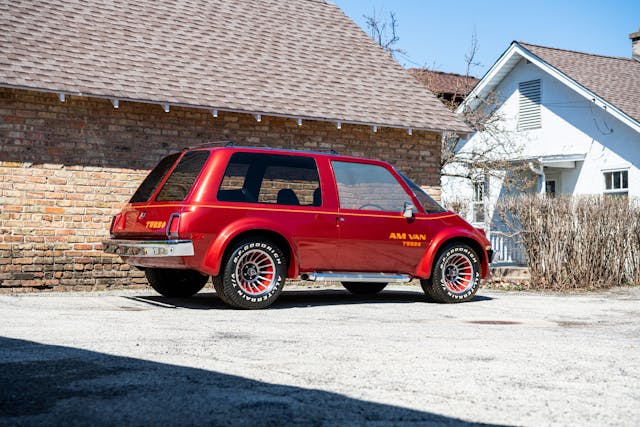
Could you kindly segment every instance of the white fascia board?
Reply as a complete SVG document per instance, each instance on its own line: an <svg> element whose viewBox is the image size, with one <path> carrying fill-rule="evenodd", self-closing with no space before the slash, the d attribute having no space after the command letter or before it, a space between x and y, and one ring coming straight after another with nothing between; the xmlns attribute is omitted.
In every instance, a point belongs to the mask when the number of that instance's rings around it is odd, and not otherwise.
<svg viewBox="0 0 640 427"><path fill-rule="evenodd" d="M574 162L583 161L586 159L586 153L576 153L572 154L547 155L520 157L508 160L508 161L513 163L524 162L530 162L534 161L546 165L550 165L553 163Z"/></svg>
<svg viewBox="0 0 640 427"><path fill-rule="evenodd" d="M496 86L499 82L494 82L497 76L517 52L516 48L517 42L513 42L509 47L486 73L480 81L455 110L457 114L462 113L466 107L473 109L475 108L477 103L473 103L476 99L488 91L487 87L493 82Z"/></svg>
<svg viewBox="0 0 640 427"><path fill-rule="evenodd" d="M569 154L553 155L541 156L537 158L544 164L549 164L557 162L561 163L563 162L567 162L584 161L587 155L583 153L578 154Z"/></svg>

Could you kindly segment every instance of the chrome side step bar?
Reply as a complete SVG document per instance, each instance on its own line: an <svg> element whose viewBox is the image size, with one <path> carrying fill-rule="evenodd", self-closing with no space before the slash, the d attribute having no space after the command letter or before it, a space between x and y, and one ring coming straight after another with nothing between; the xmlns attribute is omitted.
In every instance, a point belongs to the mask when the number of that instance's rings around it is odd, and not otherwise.
<svg viewBox="0 0 640 427"><path fill-rule="evenodd" d="M361 282L394 283L405 283L411 281L411 276L402 274L375 273L367 272L337 272L328 271L322 272L304 273L300 275L301 280L312 281Z"/></svg>

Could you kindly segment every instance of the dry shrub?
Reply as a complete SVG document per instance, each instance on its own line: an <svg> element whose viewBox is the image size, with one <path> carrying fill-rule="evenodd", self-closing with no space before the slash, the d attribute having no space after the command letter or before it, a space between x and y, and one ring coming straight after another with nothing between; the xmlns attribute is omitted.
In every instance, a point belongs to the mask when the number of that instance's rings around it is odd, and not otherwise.
<svg viewBox="0 0 640 427"><path fill-rule="evenodd" d="M469 208L470 201L466 199L456 197L451 199L443 200L443 204L446 209L455 212L464 217L466 216L466 213Z"/></svg>
<svg viewBox="0 0 640 427"><path fill-rule="evenodd" d="M533 195L528 195L504 200L497 209L503 221L512 232L517 233L527 255L532 282L539 288L559 290L601 288L631 284L640 284L640 204L625 197L591 196L550 198Z"/></svg>

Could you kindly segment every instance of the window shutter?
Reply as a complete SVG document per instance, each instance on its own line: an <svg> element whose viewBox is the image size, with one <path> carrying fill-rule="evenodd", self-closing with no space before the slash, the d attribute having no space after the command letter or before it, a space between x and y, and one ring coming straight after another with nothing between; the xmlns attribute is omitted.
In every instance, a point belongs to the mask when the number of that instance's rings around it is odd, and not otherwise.
<svg viewBox="0 0 640 427"><path fill-rule="evenodd" d="M541 101L541 79L519 83L519 105L518 126L518 130L540 129L541 125L541 111L540 107Z"/></svg>

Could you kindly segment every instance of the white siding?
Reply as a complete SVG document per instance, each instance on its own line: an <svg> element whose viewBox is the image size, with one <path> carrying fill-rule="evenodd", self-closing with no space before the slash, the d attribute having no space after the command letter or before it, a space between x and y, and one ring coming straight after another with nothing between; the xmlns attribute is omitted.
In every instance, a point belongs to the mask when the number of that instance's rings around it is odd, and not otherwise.
<svg viewBox="0 0 640 427"><path fill-rule="evenodd" d="M576 169L561 169L562 178L557 192L567 194L602 194L604 190L603 170L629 169L629 195L640 197L640 135L605 111L544 72L533 64L521 61L505 78L497 88L502 104L498 111L503 118L503 126L510 131L507 143L520 145L524 147L519 157L528 157L576 154L585 154L585 162L577 162ZM541 128L519 132L517 126L519 106L519 83L540 79L543 87L541 105ZM443 198L447 199L453 194L471 196L458 186L465 180L452 180L445 177L443 181ZM470 146L481 141L483 135L479 133L473 135L465 145Z"/></svg>
<svg viewBox="0 0 640 427"><path fill-rule="evenodd" d="M608 113L534 65L521 60L496 88L502 103L498 111L502 119L502 126L508 131L504 143L522 146L518 158L580 154L584 155L584 161L577 161L574 168L544 168L550 179L557 179L556 193L577 195L603 194L605 189L603 172L609 170L628 170L629 196L640 197L640 134ZM518 115L520 108L519 84L539 79L541 83L540 128L518 131ZM444 202L453 198L471 198L471 181L443 176L442 187ZM505 195L505 189L494 178L489 185L488 218L494 215L493 209L498 198ZM463 146L462 150L483 143L483 133L475 133Z"/></svg>

